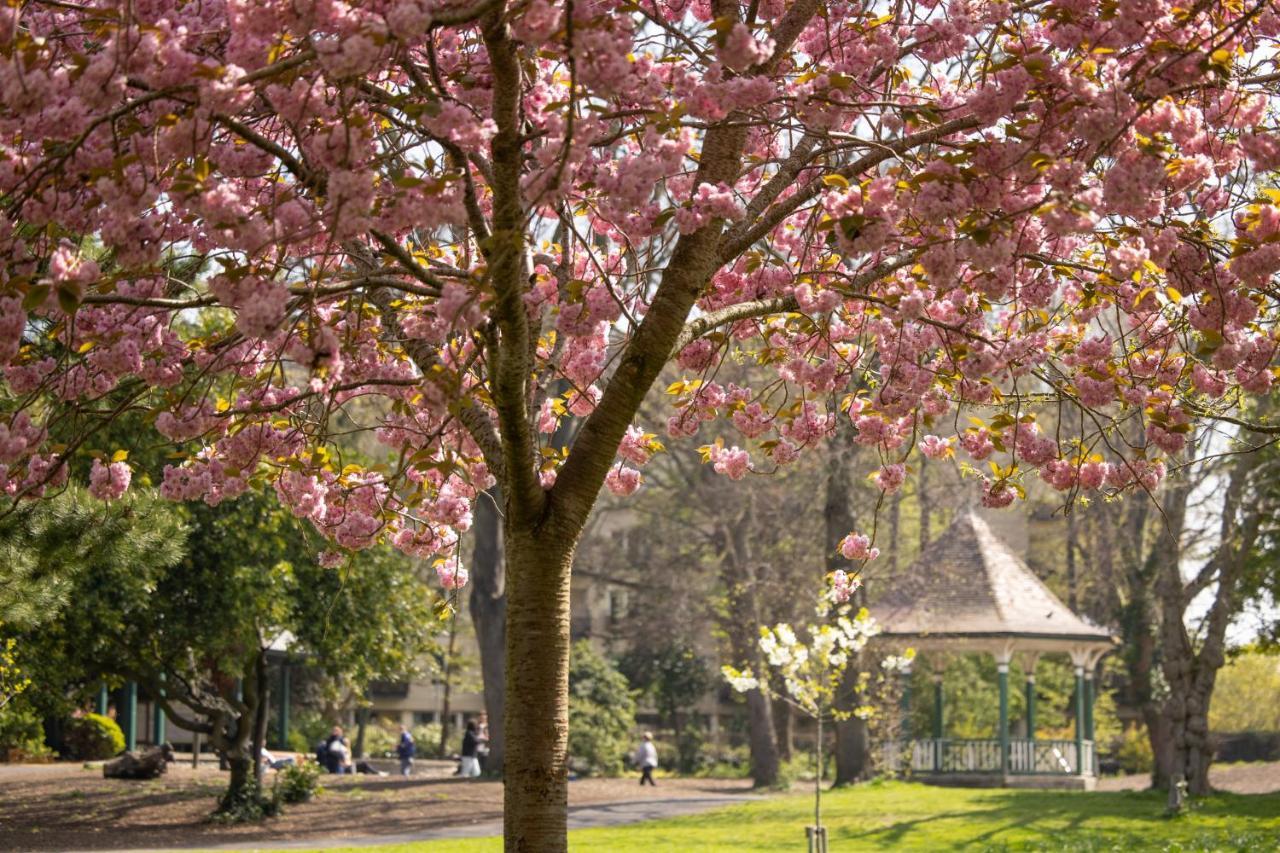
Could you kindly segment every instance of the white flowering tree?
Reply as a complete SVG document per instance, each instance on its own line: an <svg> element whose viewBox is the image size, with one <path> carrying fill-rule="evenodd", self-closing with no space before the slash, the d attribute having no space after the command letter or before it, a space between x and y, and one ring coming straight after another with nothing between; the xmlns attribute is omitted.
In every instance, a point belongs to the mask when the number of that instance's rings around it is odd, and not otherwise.
<svg viewBox="0 0 1280 853"><path fill-rule="evenodd" d="M821 824L821 796L823 773L823 729L825 721L846 719L851 716L870 717L874 709L867 704L843 711L844 690L863 695L870 673L861 671L851 679L849 670L870 640L880 632L880 628L865 608L854 613L846 601L859 583L840 570L832 574L831 592L818 603L817 622L797 629L786 623L761 627L759 645L764 661L773 672L756 674L749 669L741 670L726 665L722 670L727 682L739 693L757 688L769 695L784 701L815 721L817 730L815 743L814 824L809 833L811 849L825 850L825 833ZM896 658L883 667L886 671L896 664ZM905 655L908 660L914 653L908 649ZM775 687L779 682L783 686L780 693Z"/></svg>

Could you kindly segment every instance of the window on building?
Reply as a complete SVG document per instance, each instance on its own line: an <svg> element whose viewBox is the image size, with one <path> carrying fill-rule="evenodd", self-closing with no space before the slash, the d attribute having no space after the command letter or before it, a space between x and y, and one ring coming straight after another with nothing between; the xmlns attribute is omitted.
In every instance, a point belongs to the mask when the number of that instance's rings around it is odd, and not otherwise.
<svg viewBox="0 0 1280 853"><path fill-rule="evenodd" d="M625 619L627 612L627 591L624 589L611 589L609 592L609 613L611 623L615 624Z"/></svg>

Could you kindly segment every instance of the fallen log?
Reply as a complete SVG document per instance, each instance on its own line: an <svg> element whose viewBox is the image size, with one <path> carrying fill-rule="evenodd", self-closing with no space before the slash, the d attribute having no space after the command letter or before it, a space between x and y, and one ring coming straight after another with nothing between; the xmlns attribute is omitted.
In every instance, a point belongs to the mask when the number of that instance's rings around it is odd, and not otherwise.
<svg viewBox="0 0 1280 853"><path fill-rule="evenodd" d="M173 748L168 744L154 746L140 752L126 752L103 765L103 778L112 778L138 780L154 779L166 773L168 763L174 760Z"/></svg>

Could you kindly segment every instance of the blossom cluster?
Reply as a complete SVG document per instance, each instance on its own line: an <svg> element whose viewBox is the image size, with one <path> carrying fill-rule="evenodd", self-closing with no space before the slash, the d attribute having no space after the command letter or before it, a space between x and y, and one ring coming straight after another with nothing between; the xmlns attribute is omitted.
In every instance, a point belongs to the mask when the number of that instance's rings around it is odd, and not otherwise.
<svg viewBox="0 0 1280 853"><path fill-rule="evenodd" d="M846 3L804 18L805 6L766 0L747 17L687 0L658 0L640 16L623 1L513 4L499 33L458 5L416 0L149 3L12 3L0 7L0 487L4 501L38 497L67 481L72 443L121 411L139 412L177 455L158 480L166 497L214 503L265 487L326 538L327 563L381 540L435 562L447 587L466 580L455 554L476 496L504 477L554 491L580 434L587 452L617 455L573 469L620 496L635 493L660 442L636 425L645 391L661 376L668 385L667 436L701 438L704 462L731 481L789 464L845 429L878 461L872 482L887 495L903 489L920 456L961 465L988 506L1011 505L1032 476L1063 492L1156 488L1207 421L1248 421L1251 401L1272 392L1277 378L1280 197L1266 177L1280 165L1279 88L1270 70L1280 49L1280 13L1270 4L1090 3L927 2L874 11ZM92 493L113 501L132 485L129 464L101 461L87 473ZM359 431L379 442L360 462L343 456ZM1121 423L1134 434L1107 448L1101 438ZM850 559L870 559L871 545L849 541Z"/></svg>
<svg viewBox="0 0 1280 853"><path fill-rule="evenodd" d="M806 626L798 631L787 623L761 628L758 645L763 661L778 678L785 690L785 697L811 716L825 715L832 707L853 657L864 649L869 641L880 632L880 627L864 608L851 616L848 607L841 607L826 621ZM722 672L729 684L741 693L755 688L769 692L771 679L762 674L756 676L750 669L740 670L726 665Z"/></svg>

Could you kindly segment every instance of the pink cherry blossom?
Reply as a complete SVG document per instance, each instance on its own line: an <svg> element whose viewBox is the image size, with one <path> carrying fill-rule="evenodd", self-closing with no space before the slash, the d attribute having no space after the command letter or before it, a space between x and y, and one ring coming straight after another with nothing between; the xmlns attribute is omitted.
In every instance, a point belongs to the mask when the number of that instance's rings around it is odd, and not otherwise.
<svg viewBox="0 0 1280 853"><path fill-rule="evenodd" d="M830 598L838 604L847 603L855 592L862 586L861 578L849 575L845 570L837 569L830 575Z"/></svg>
<svg viewBox="0 0 1280 853"><path fill-rule="evenodd" d="M89 493L100 500L117 500L122 497L129 487L132 477L132 469L123 461L112 462L105 465L98 459L94 459L90 475Z"/></svg>
<svg viewBox="0 0 1280 853"><path fill-rule="evenodd" d="M643 478L641 472L633 468L619 465L613 467L606 476L606 485L615 495L624 496L632 494L640 487Z"/></svg>
<svg viewBox="0 0 1280 853"><path fill-rule="evenodd" d="M899 463L882 466L874 476L874 480L878 488L888 494L892 494L902 487L906 477L906 470L905 465Z"/></svg>
<svg viewBox="0 0 1280 853"><path fill-rule="evenodd" d="M388 541L416 559L442 560L452 589L466 573L453 562L480 491L499 485L528 536L578 536L601 489L632 495L661 443L641 422L677 441L708 434L704 460L731 481L789 464L849 434L881 466L872 477L887 494L903 488L912 454L1001 472L971 488L991 507L1011 504L1031 471L1060 493L1154 489L1207 423L1249 432L1254 400L1275 392L1279 322L1280 204L1265 188L1280 159L1275 119L1280 89L1269 66L1280 24L1272 4L1122 3L1113 16L1088 3L929 2L876 7L767 1L738 16L699 0L659 0L640 15L614 0L572 5L533 0L504 7L498 29L435 0L191 2L147 0L116 16L103 3L0 4L0 187L0 382L0 504L47 495L83 463L62 456L126 411L174 456L155 478L164 497L220 504L263 482L338 555ZM84 476L92 493L114 500L128 487L128 465L99 461ZM534 526L547 507L575 507L571 525ZM1145 434L1112 441L1130 423Z"/></svg>
<svg viewBox="0 0 1280 853"><path fill-rule="evenodd" d="M710 460L716 473L722 474L733 480L741 480L751 469L749 455L747 451L735 446L726 448L721 445L713 445L709 452Z"/></svg>
<svg viewBox="0 0 1280 853"><path fill-rule="evenodd" d="M841 554L848 560L872 560L879 556L880 550L871 546L871 538L863 534L851 533L841 540L838 547Z"/></svg>

